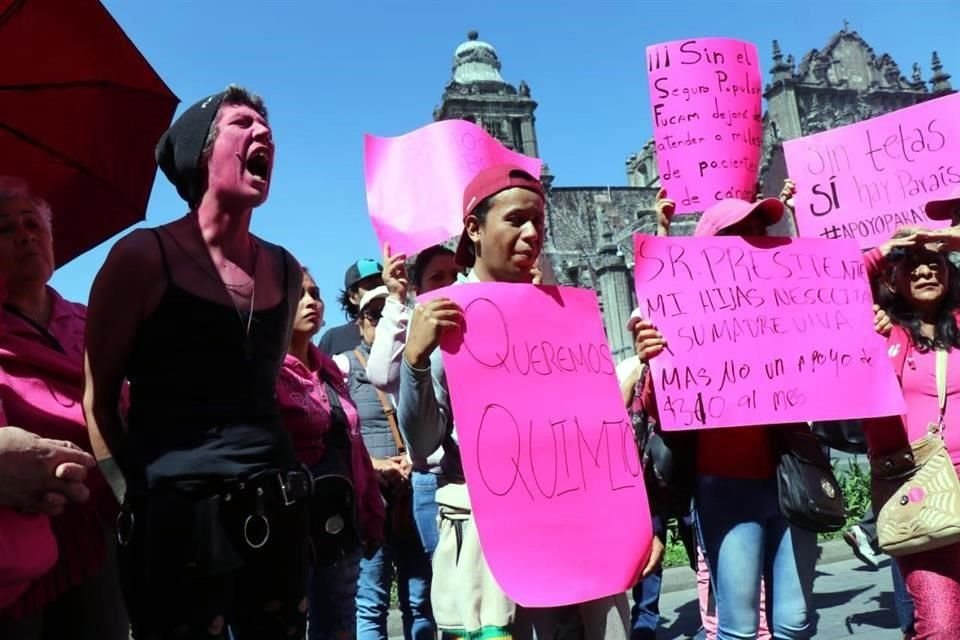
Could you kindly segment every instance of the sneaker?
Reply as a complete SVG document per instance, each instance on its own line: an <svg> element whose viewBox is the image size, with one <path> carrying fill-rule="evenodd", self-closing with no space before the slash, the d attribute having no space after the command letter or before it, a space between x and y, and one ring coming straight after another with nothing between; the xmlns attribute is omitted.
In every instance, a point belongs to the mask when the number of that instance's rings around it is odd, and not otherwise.
<svg viewBox="0 0 960 640"><path fill-rule="evenodd" d="M882 560L881 556L876 552L870 542L869 538L859 525L854 525L844 532L843 537L844 541L850 546L855 556L865 564L872 568L876 569Z"/></svg>

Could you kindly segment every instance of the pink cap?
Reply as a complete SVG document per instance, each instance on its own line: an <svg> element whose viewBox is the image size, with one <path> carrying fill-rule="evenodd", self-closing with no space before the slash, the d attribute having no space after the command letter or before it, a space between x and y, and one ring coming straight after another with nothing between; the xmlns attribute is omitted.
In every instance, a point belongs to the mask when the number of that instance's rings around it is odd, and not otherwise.
<svg viewBox="0 0 960 640"><path fill-rule="evenodd" d="M767 198L757 202L748 202L737 199L724 199L711 206L704 211L695 231L694 236L716 236L723 230L744 220L754 213L761 215L767 226L777 223L782 217L784 212L784 204L777 198Z"/></svg>
<svg viewBox="0 0 960 640"><path fill-rule="evenodd" d="M960 187L956 187L948 198L937 200L933 200L926 203L925 207L925 211L928 217L933 220L952 220L956 215L960 215Z"/></svg>

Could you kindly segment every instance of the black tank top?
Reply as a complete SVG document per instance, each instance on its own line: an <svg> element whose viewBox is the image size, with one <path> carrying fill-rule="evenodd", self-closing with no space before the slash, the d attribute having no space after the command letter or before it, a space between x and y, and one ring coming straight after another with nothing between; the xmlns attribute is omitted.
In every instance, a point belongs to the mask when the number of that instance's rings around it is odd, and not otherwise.
<svg viewBox="0 0 960 640"><path fill-rule="evenodd" d="M156 309L140 324L128 362L127 377L130 383L129 442L132 483L152 487L172 481L211 478L239 478L268 468L287 469L296 467L295 453L280 419L275 390L278 373L288 347L289 299L287 253L283 249L284 295L278 305L253 312L249 339L236 308L197 296L178 286L173 280L162 240L156 230L152 230L159 244L167 287Z"/></svg>

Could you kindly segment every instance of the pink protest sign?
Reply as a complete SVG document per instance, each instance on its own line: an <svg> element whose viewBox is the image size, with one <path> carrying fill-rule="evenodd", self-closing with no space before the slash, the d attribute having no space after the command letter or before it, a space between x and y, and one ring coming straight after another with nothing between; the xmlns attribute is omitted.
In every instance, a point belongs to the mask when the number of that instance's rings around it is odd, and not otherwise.
<svg viewBox="0 0 960 640"><path fill-rule="evenodd" d="M465 310L465 331L443 342L443 357L466 480L482 549L495 579L507 595L523 606L543 607L578 603L623 592L632 586L651 549L650 513L631 423L625 412L595 293L580 289L497 283L455 285L430 294L450 297Z"/></svg>
<svg viewBox="0 0 960 640"><path fill-rule="evenodd" d="M661 184L676 202L678 213L700 212L722 198L735 198L752 201L755 194L762 144L761 77L756 46L750 43L725 38L698 38L647 46L647 62L657 160Z"/></svg>
<svg viewBox="0 0 960 640"><path fill-rule="evenodd" d="M860 252L854 242L810 239L714 237L694 238L664 238L636 235L635 240L635 279L640 311L655 322L670 347L650 362L660 419L666 429L679 430L863 418L903 414L906 407L882 338L873 329L872 297Z"/></svg>
<svg viewBox="0 0 960 640"><path fill-rule="evenodd" d="M900 225L919 225L929 228L945 227L950 221L931 221L924 213L926 201L947 198L960 180L960 94L953 94L851 125L784 142L784 149L789 175L796 182L795 210L800 236L855 239L863 249L883 243Z"/></svg>
<svg viewBox="0 0 960 640"><path fill-rule="evenodd" d="M412 254L432 245L442 243L462 233L463 190L480 171L495 164L510 163L518 165L536 177L540 177L541 161L507 149L480 127L464 120L443 120L398 137L378 137L367 134L364 138L364 170L369 214L381 245L390 243L392 252Z"/></svg>

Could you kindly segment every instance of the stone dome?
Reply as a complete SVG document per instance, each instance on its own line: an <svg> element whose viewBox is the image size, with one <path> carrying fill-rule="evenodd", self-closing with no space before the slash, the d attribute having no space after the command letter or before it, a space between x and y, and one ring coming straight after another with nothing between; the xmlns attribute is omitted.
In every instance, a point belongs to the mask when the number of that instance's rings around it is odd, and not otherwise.
<svg viewBox="0 0 960 640"><path fill-rule="evenodd" d="M468 84L486 82L506 83L500 74L501 64L495 48L488 43L480 40L477 31L469 31L468 40L458 46L454 53L453 68L453 81L460 84Z"/></svg>

